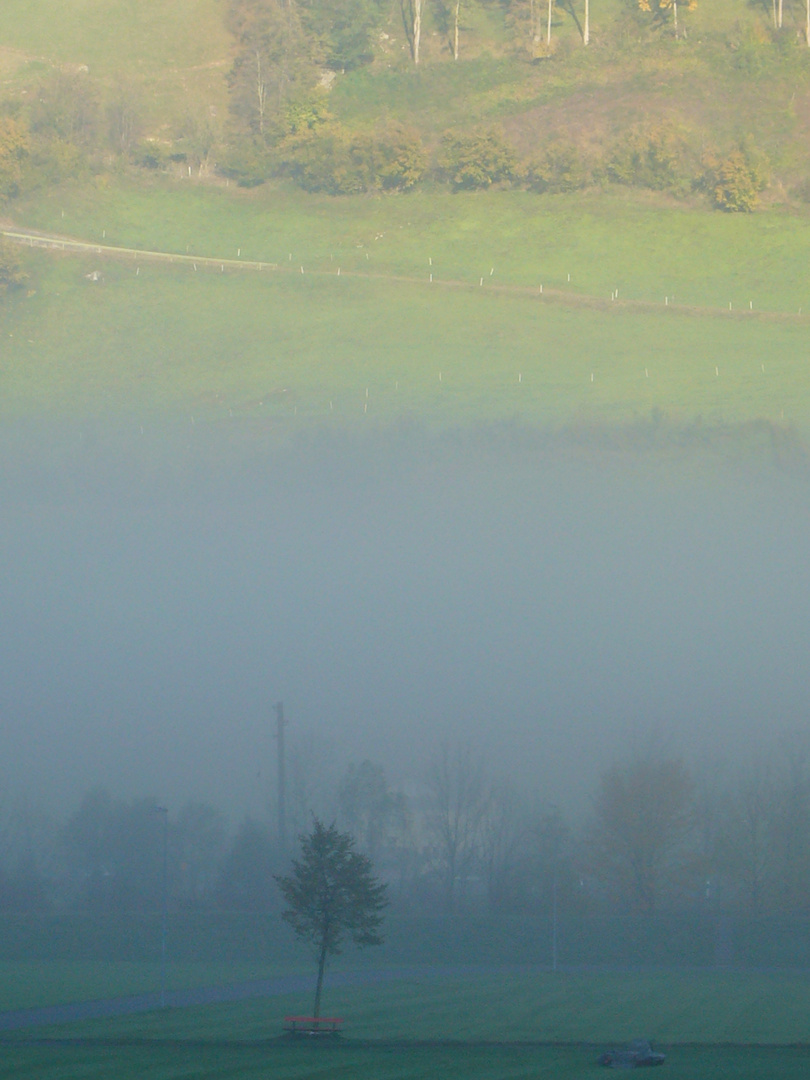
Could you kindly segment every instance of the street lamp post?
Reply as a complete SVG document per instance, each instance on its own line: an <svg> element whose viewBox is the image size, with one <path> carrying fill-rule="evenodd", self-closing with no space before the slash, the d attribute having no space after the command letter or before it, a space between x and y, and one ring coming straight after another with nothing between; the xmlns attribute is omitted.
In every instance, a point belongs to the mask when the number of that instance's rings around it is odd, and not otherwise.
<svg viewBox="0 0 810 1080"><path fill-rule="evenodd" d="M161 952L160 973L160 1007L165 1009L166 1001L166 964L167 942L168 904L168 807L156 806L155 811L163 816L162 884Z"/></svg>

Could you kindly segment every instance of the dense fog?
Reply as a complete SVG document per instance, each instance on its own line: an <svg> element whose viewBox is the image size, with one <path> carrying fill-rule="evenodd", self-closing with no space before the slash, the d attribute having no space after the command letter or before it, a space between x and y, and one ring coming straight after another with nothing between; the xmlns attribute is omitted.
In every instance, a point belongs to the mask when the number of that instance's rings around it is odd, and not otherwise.
<svg viewBox="0 0 810 1080"><path fill-rule="evenodd" d="M352 439L325 432L280 447L263 435L198 424L169 429L123 421L61 429L25 424L6 432L3 447L0 596L0 764L5 803L24 793L29 802L63 815L97 784L122 797L151 796L171 807L193 798L224 807L232 819L267 816L274 794L273 702L284 700L292 765L325 786L356 760L381 762L394 782L411 790L442 740L467 740L495 772L509 775L534 797L576 816L587 806L598 774L614 761L650 748L719 771L805 723L810 587L807 472L798 457L773 450L766 429L751 441L639 431L621 442L595 432L542 437L508 428L439 437L415 428Z"/></svg>

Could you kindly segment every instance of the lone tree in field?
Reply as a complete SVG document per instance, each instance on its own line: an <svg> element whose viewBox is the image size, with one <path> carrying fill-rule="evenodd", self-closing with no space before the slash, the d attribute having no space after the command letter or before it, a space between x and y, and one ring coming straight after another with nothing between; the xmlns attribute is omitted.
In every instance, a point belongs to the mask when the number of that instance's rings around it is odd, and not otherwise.
<svg viewBox="0 0 810 1080"><path fill-rule="evenodd" d="M277 876L276 880L288 906L282 915L302 941L313 947L318 963L318 970L313 1017L319 1017L324 973L328 957L340 953L343 941L347 936L359 947L383 944L379 929L383 919L382 910L387 905L386 888L374 875L370 858L354 850L354 841L351 835L339 832L334 824L327 827L315 817L311 833L300 836L301 858L294 861L290 876Z"/></svg>

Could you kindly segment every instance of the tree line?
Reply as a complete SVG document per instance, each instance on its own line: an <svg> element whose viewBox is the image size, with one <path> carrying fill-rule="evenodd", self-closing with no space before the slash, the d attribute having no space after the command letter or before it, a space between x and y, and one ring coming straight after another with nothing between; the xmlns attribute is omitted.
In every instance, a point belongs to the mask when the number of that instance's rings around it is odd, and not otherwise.
<svg viewBox="0 0 810 1080"><path fill-rule="evenodd" d="M601 773L585 810L573 821L534 793L522 791L506 777L494 777L470 744L447 744L437 749L417 786L404 790L391 785L381 764L365 761L351 764L333 789L309 776L288 801L293 830L307 834L315 816L343 830L380 873L395 912L471 915L495 921L528 915L557 901L569 912L648 916L658 913L722 911L750 918L806 915L810 910L810 744L797 740L795 745L734 772L696 772L679 759L651 753L617 761ZM101 788L91 791L61 825L39 819L30 807L5 808L0 835L0 908L9 911L70 911L94 914L159 910L162 892L162 818L153 799L119 800ZM272 822L247 817L231 830L223 813L211 805L190 803L169 812L168 894L172 911L274 912L281 904L274 878L287 872L294 844L285 852Z"/></svg>
<svg viewBox="0 0 810 1080"><path fill-rule="evenodd" d="M60 183L135 169L253 186L284 177L308 191L337 195L410 190L420 184L447 184L457 191L509 185L541 192L563 192L614 184L706 197L713 206L726 211L752 211L769 180L770 162L749 136L714 144L710 133L670 120L639 121L587 140L563 131L546 135L528 147L502 126L469 119L440 132L421 122L416 103L399 102L394 119L382 108L358 121L330 112L330 86L343 74L372 64L377 77L384 75L384 52L393 38L392 8L375 0L228 0L223 13L235 49L228 75L229 107L226 115L188 103L178 115L162 117L158 135L151 130L142 89L124 79L104 86L85 71L57 69L31 83L23 94L0 101L0 202ZM550 35L553 0L514 0L499 12L525 60L535 63L539 40ZM677 19L677 0L627 0L623 15L633 26L615 29L618 36L658 32ZM399 18L404 53L393 53L390 65L400 70L406 53L416 62L425 0L402 0ZM431 25L458 59L461 2L433 0L429 9ZM758 63L769 43L729 42L722 62L743 71ZM571 2L559 5L560 14L575 21L588 40L590 9ZM781 0L774 0L773 18L778 36L784 18ZM789 58L777 35L774 64ZM486 11L489 0L475 0Z"/></svg>

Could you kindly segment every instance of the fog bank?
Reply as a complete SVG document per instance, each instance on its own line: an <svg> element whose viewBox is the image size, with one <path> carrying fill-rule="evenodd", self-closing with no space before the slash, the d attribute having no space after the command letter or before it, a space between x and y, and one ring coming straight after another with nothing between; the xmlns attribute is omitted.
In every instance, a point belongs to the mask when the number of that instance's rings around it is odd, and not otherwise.
<svg viewBox="0 0 810 1080"><path fill-rule="evenodd" d="M763 452L608 444L598 438L542 437L503 429L441 438L413 429L350 442L332 432L280 448L246 434L238 440L199 423L193 431L23 428L7 432L3 443L0 596L0 767L5 789L65 803L99 782L122 794L150 794L171 805L195 797L225 805L235 814L265 812L273 777L272 702L284 699L291 745L316 773L369 756L400 782L412 781L440 739L464 738L548 802L574 807L609 761L651 743L710 763L739 754L806 720L805 658L810 628L807 476Z"/></svg>

